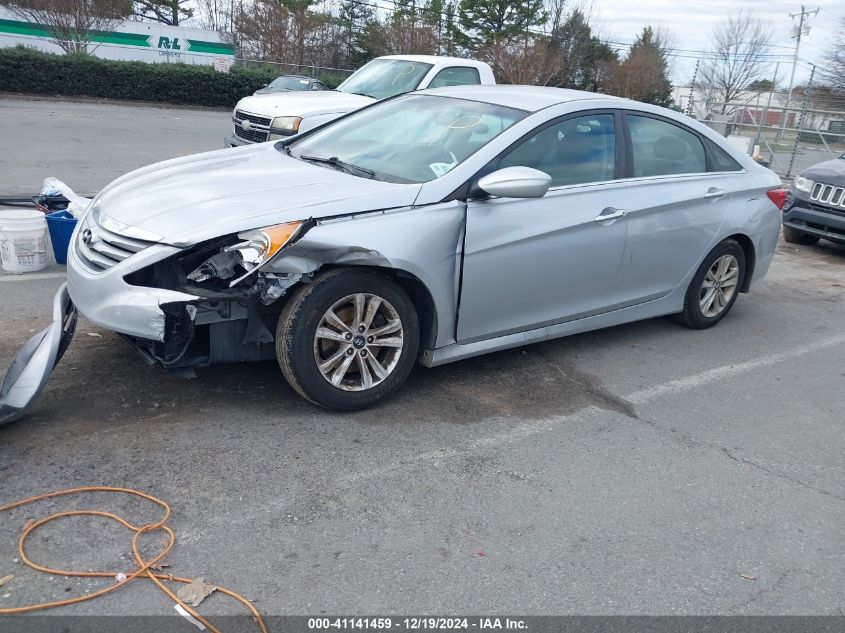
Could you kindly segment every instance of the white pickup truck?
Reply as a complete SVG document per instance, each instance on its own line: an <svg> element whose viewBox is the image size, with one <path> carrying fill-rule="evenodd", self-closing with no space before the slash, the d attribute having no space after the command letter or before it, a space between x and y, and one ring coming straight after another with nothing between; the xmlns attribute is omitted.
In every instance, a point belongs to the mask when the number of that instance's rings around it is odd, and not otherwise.
<svg viewBox="0 0 845 633"><path fill-rule="evenodd" d="M225 138L225 145L229 147L280 139L300 133L382 99L419 89L471 84L495 84L495 78L489 65L483 62L461 58L421 55L391 55L374 59L355 72L334 91L294 92L262 94L245 97L238 102L233 113L234 133Z"/></svg>

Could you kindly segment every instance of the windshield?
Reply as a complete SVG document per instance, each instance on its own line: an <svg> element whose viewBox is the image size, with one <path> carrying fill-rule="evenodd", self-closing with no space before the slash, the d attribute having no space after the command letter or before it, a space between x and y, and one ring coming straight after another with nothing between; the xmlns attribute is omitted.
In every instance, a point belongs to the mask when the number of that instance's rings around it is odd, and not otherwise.
<svg viewBox="0 0 845 633"><path fill-rule="evenodd" d="M446 97L413 94L403 96L356 112L300 140L291 141L287 146L292 156L303 159L322 159L327 168L345 168L350 173L371 172L370 177L390 182L405 183L421 183L433 180L447 173L512 125L526 116L528 112L491 104Z"/></svg>
<svg viewBox="0 0 845 633"><path fill-rule="evenodd" d="M427 63L390 59L377 59L370 62L358 70L338 87L338 91L354 94L362 94L377 99L383 99L403 93L415 90L432 65Z"/></svg>
<svg viewBox="0 0 845 633"><path fill-rule="evenodd" d="M309 90L310 79L306 78L290 76L283 76L275 79L265 88L268 90L285 90L300 91Z"/></svg>

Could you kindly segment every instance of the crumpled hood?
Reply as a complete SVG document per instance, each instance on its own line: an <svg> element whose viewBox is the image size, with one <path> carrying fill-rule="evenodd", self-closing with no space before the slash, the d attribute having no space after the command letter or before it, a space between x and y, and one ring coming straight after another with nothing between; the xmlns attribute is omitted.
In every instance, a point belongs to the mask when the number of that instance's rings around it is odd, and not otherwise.
<svg viewBox="0 0 845 633"><path fill-rule="evenodd" d="M272 142L238 148L221 150L179 158L151 165L123 176L106 187L98 196L102 214L125 225L138 227L161 237L161 242L177 246L187 246L226 234L290 221L409 206L415 201L421 185L388 183L355 176L331 168L308 163L288 156L275 148Z"/></svg>
<svg viewBox="0 0 845 633"><path fill-rule="evenodd" d="M845 159L834 159L814 165L803 171L801 175L812 180L840 186L845 186Z"/></svg>
<svg viewBox="0 0 845 633"><path fill-rule="evenodd" d="M291 91L252 95L241 99L237 104L236 109L259 115L271 117L280 116L298 116L304 118L317 115L333 113L344 113L353 111L375 102L376 100L366 96L334 91L323 91L297 92Z"/></svg>

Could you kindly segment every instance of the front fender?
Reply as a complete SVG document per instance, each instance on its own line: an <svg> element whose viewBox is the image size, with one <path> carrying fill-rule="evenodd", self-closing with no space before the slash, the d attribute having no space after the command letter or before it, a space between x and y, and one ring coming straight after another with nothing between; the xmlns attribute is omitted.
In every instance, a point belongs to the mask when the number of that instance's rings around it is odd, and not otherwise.
<svg viewBox="0 0 845 633"><path fill-rule="evenodd" d="M432 298L437 317L435 346L439 347L454 342L460 270L460 260L465 219L465 203L454 201L421 207L382 211L318 221L297 243L285 249L272 261L263 268L266 272L311 274L326 265L367 266L409 273L423 284Z"/></svg>

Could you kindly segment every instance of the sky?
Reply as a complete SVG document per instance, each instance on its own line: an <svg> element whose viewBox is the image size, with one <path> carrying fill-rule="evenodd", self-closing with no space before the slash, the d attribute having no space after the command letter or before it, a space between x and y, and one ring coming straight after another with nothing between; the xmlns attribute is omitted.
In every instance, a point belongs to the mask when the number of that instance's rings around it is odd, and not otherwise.
<svg viewBox="0 0 845 633"><path fill-rule="evenodd" d="M785 86L788 82L795 42L791 37L792 27L798 21L790 19L789 14L801 12L801 3L775 0L637 0L593 0L591 4L583 5L590 8L600 35L604 39L626 43L631 42L646 24L663 27L669 31L673 49L711 50L709 42L712 28L735 11L746 9L768 24L773 35L773 54L784 55L771 60L782 62L779 74L779 83ZM820 0L805 5L807 10L819 9L819 13L808 17L810 33L802 38L799 55L805 62L799 62L795 78L796 85L806 81L809 75L809 66L806 62L824 64L824 55L842 27L841 21L845 16L845 0ZM696 62L695 53L678 51L672 62L673 84L686 85L692 76Z"/></svg>

